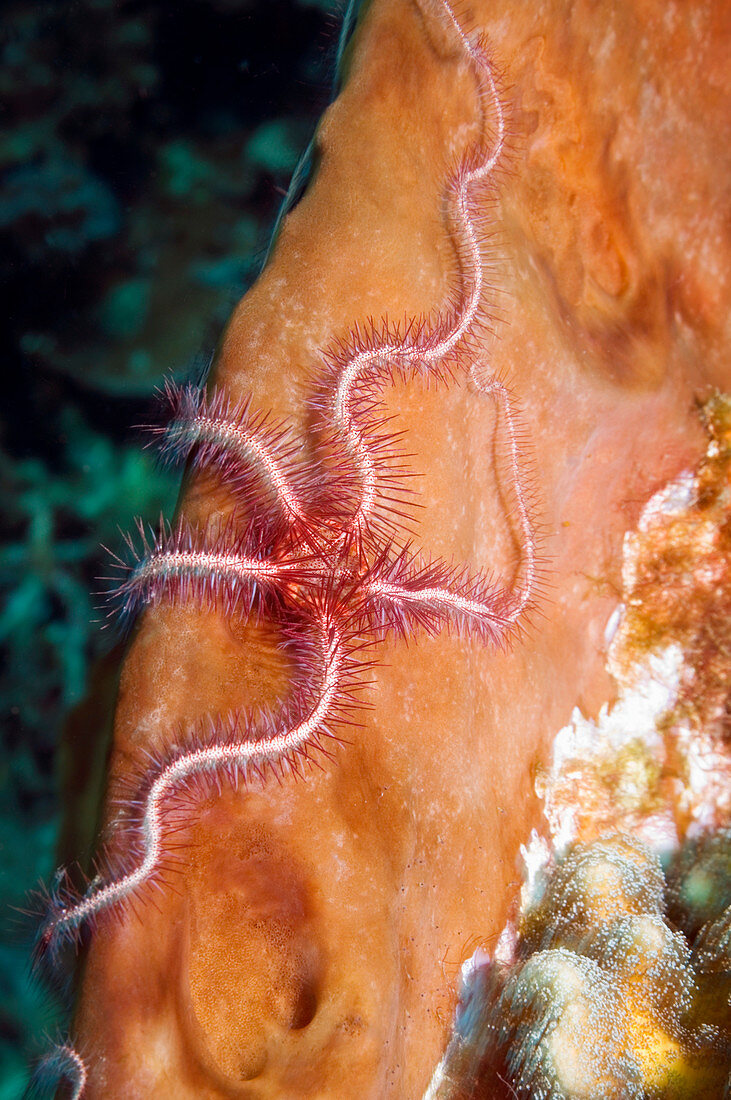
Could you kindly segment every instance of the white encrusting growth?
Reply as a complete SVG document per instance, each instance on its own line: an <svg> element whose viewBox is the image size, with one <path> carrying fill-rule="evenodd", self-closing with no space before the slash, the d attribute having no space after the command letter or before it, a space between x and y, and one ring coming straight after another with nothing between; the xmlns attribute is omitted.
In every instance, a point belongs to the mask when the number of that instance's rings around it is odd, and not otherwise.
<svg viewBox="0 0 731 1100"><path fill-rule="evenodd" d="M677 846L676 814L678 805L691 820L687 835L699 834L725 818L729 808L728 765L713 738L687 718L678 704L684 690L692 689L693 672L681 643L666 639L649 653L642 650L628 665L626 658L629 607L636 606L642 591L640 575L644 541L652 533L659 539L664 525L690 515L700 492L695 473L686 470L657 491L644 506L635 531L628 531L624 537L622 567L623 590L619 606L612 613L606 632L608 646L607 669L618 687L617 701L602 706L596 718L586 717L576 707L568 724L555 735L549 769L537 778L536 791L542 799L553 845L559 854L576 838L579 820L586 809L586 798L600 796L599 774L612 775L613 790L605 799L614 827L640 837L655 849L667 853ZM678 770L682 761L683 787L679 794L675 784L659 789L657 777L666 769ZM696 536L699 551L701 534L711 546L717 533L717 521L709 518Z"/></svg>
<svg viewBox="0 0 731 1100"><path fill-rule="evenodd" d="M559 731L554 740L550 769L537 780L536 789L544 803L544 811L555 850L560 853L577 837L577 820L585 808L581 800L575 801L576 789L568 783L568 776L577 776L584 767L589 778L592 768L609 767L612 759L617 761L615 772L618 781L615 810L620 816L623 808L628 816L623 827L631 828L648 842L667 848L673 847L677 840L673 815L670 806L651 815L639 813L648 798L647 783L653 781L647 769L641 766L643 760L664 759L663 739L658 725L676 702L683 665L682 651L676 646L670 646L659 654L651 655L632 682L622 686L618 700L611 707L604 703L596 719L586 718L578 708L574 709L569 723ZM623 769L619 763L623 754L633 753L637 763L633 764L631 758Z"/></svg>

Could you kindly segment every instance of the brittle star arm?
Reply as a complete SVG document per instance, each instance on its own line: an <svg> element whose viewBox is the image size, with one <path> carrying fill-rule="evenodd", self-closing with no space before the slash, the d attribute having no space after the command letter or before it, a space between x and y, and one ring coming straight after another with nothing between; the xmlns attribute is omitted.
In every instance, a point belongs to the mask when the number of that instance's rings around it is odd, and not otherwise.
<svg viewBox="0 0 731 1100"><path fill-rule="evenodd" d="M431 371L443 364L473 327L479 310L483 289L483 269L476 229L470 209L470 187L491 175L502 154L505 138L504 112L489 60L479 45L471 42L462 30L449 4L445 2L444 7L459 35L462 44L475 65L480 95L488 95L495 117L495 136L492 145L474 167L462 169L454 179L452 199L458 225L458 253L461 263L460 303L454 318L446 330L439 326L427 333L407 328L403 340L391 340L387 338L357 352L341 364L337 372L332 400L332 418L347 453L357 469L361 486L359 502L349 524L350 531L367 524L377 501L378 466L369 443L367 430L362 427L354 409L362 383L371 388L376 377L388 378L394 369L411 372Z"/></svg>
<svg viewBox="0 0 731 1100"><path fill-rule="evenodd" d="M250 768L290 759L327 730L336 710L343 687L347 657L347 648L343 630L330 614L324 613L316 624L322 660L321 682L318 695L300 720L274 734L257 737L246 736L204 745L179 754L162 767L150 786L145 799L143 816L139 828L143 858L129 871L102 885L93 884L87 895L74 904L61 904L43 932L43 941L48 944L64 937L74 937L86 923L131 898L157 872L164 850L165 803L192 777L210 775L217 776L223 771L246 777ZM236 729L235 717L231 724Z"/></svg>
<svg viewBox="0 0 731 1100"><path fill-rule="evenodd" d="M285 422L275 422L267 415L251 409L250 398L242 402L231 402L221 391L207 395L203 389L190 385L179 387L168 382L162 390L169 417L164 427L151 429L164 463L177 463L187 460L192 453L195 468L216 467L238 497L248 502L253 495L267 504L267 522L277 518L283 527L292 526L308 529L312 524L312 474L304 460L302 449Z"/></svg>
<svg viewBox="0 0 731 1100"><path fill-rule="evenodd" d="M256 533L255 524L236 536L230 523L215 535L200 534L180 520L174 529L168 531L164 522L160 531L151 535L139 524L140 550L131 536L127 536L128 560L113 555L112 568L124 574L122 581L117 580L109 595L112 612L118 611L124 622L129 622L146 606L159 603L164 597L179 602L213 603L220 600L226 613L248 613L258 595L284 591L303 577L303 567L300 557L260 557L252 552Z"/></svg>
<svg viewBox="0 0 731 1100"><path fill-rule="evenodd" d="M52 1048L44 1057L36 1069L31 1089L36 1085L51 1083L55 1085L62 1080L66 1080L70 1087L69 1100L81 1100L87 1084L88 1072L83 1057L68 1043L61 1043Z"/></svg>

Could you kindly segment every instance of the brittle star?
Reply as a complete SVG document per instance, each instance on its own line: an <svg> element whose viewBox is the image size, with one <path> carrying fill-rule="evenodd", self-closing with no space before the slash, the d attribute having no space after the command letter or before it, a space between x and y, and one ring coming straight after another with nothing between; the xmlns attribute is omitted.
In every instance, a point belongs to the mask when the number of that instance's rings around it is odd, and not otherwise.
<svg viewBox="0 0 731 1100"><path fill-rule="evenodd" d="M162 600L220 606L226 615L268 614L295 645L301 671L291 702L279 715L252 717L237 712L204 720L164 758L152 762L141 791L122 815L120 839L128 841L128 863L99 873L81 898L59 885L40 944L52 954L109 911L120 912L165 870L165 829L179 822L179 793L186 783L229 778L234 784L268 772L298 771L332 736L351 719L368 662L360 650L394 631L406 637L421 628L434 632L446 626L500 646L524 615L534 596L537 545L524 487L514 409L508 390L481 362L468 364L477 391L498 401L507 434L509 471L522 541L522 583L517 587L494 585L485 575L421 556L399 538L408 500L399 436L387 433L380 403L382 390L397 376L448 379L463 363L482 308L483 274L472 192L493 174L506 142L504 112L485 46L463 32L448 1L442 7L474 69L482 108L495 116L491 143L481 138L467 151L450 183L449 196L456 221L460 284L452 304L433 325L422 321L365 332L356 328L348 339L324 355L321 382L309 403L317 418L315 458L305 463L303 443L287 425L251 409L251 401L233 404L224 393L168 386L169 422L155 433L164 459L214 473L239 505L223 527L198 530L181 521L150 536L139 526L141 541L128 537L128 558L115 560L124 575L113 596L125 619Z"/></svg>

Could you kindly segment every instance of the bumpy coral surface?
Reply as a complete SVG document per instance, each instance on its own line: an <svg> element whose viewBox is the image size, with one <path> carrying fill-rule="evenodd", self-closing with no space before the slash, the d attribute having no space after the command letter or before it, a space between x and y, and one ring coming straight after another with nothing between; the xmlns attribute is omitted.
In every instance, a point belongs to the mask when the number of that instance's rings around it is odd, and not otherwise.
<svg viewBox="0 0 731 1100"><path fill-rule="evenodd" d="M507 1080L519 1095L544 1100L601 1100L628 1097L722 1097L731 1065L731 834L728 830L731 762L726 724L731 683L727 644L729 484L729 399L716 394L700 411L709 440L700 464L662 488L645 506L636 530L625 535L622 603L608 626L608 664L619 688L618 699L602 708L596 722L577 711L555 740L551 767L540 773L536 786L544 799L552 847L534 837L525 854L534 878L525 891L518 936L502 962L476 964L466 977L461 1016L432 1095L449 1097Z"/></svg>
<svg viewBox="0 0 731 1100"><path fill-rule="evenodd" d="M502 1081L524 1100L617 1100L652 1097L661 1100L696 1100L723 1096L731 1059L729 910L722 892L713 903L706 894L706 922L686 936L670 918L670 912L687 930L698 913L693 899L688 905L678 902L691 865L699 865L696 846L680 852L666 883L660 861L644 843L617 832L587 844L574 845L548 875L542 895L524 912L511 960L484 961L465 976L461 1022L431 1096L443 1097L499 1095ZM728 834L716 836L704 846L709 859L728 860L731 846Z"/></svg>

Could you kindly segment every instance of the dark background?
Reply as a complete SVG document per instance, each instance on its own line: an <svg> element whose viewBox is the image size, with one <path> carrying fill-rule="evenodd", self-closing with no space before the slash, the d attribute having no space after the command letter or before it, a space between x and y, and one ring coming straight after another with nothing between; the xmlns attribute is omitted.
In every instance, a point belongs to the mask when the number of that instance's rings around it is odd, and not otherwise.
<svg viewBox="0 0 731 1100"><path fill-rule="evenodd" d="M4 324L0 442L0 904L3 914L0 948L0 1100L16 1100L26 1087L27 1063L65 1023L50 991L30 978L28 923L18 916L30 891L53 874L64 807L59 791L57 750L65 715L84 698L94 665L115 639L98 622L99 577L107 572L102 544L115 549L136 515L153 522L161 510L171 515L179 477L158 470L132 426L148 419L155 390L165 376L201 376L232 305L257 275L283 194L332 92L344 0L59 0L53 3L5 3L0 6L0 300Z"/></svg>

